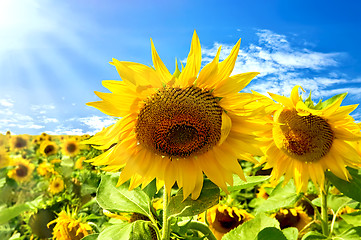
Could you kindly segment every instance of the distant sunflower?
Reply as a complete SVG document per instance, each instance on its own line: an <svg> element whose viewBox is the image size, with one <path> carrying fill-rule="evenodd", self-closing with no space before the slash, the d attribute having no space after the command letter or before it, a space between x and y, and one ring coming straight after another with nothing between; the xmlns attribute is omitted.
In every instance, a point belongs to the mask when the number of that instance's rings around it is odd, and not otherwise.
<svg viewBox="0 0 361 240"><path fill-rule="evenodd" d="M62 147L62 151L64 155L72 157L76 156L80 151L80 146L78 141L73 139L74 138L71 138L64 141Z"/></svg>
<svg viewBox="0 0 361 240"><path fill-rule="evenodd" d="M158 188L165 183L168 193L175 182L182 188L185 198L190 195L194 199L198 199L203 183L203 172L216 184L227 192L227 184L233 185L233 172L245 180L243 172L237 159L255 160L250 156L263 154L258 147L258 142L255 132L265 128L261 121L253 118L264 109L263 105L256 101L258 96L246 93L239 93L258 73L252 72L239 74L231 76L239 50L240 40L233 48L230 54L223 62L219 63L220 48L213 60L200 71L201 65L201 49L198 35L194 33L186 65L181 71L177 68L172 76L158 55L152 42L152 55L154 68L131 62L122 62L115 59L111 62L116 68L123 81L103 81L103 85L113 93L105 93L95 92L103 101L87 103L111 116L122 117L116 123L102 130L84 143L96 145L95 148L105 150L114 144L117 144L101 155L91 160L94 165L109 165L103 170L114 171L124 168L121 172L118 186L131 178L130 189L140 185L145 186L156 177Z"/></svg>
<svg viewBox="0 0 361 240"><path fill-rule="evenodd" d="M295 227L300 231L308 224L313 220L305 213L301 207L294 207L296 208L285 209L281 209L277 212L272 215L272 217L276 218L279 222L280 224L280 228L283 229L290 227Z"/></svg>
<svg viewBox="0 0 361 240"><path fill-rule="evenodd" d="M239 209L235 207L231 207L226 205L216 205L211 208L207 210L206 218L210 229L213 233L217 239L220 239L227 233L245 222L250 220L254 218L251 214L246 211L242 209Z"/></svg>
<svg viewBox="0 0 361 240"><path fill-rule="evenodd" d="M83 169L83 161L87 159L85 157L81 157L77 159L74 165L75 168L80 170Z"/></svg>
<svg viewBox="0 0 361 240"><path fill-rule="evenodd" d="M54 177L50 182L48 189L49 192L53 194L56 194L62 192L64 189L64 182L62 178L60 177Z"/></svg>
<svg viewBox="0 0 361 240"><path fill-rule="evenodd" d="M31 179L33 170L34 170L34 165L28 161L24 159L16 159L14 163L15 168L9 171L8 173L8 177L13 179L20 183L28 181Z"/></svg>
<svg viewBox="0 0 361 240"><path fill-rule="evenodd" d="M277 180L283 175L285 175L285 184L293 177L298 191L306 191L309 179L322 188L324 184L324 172L328 169L341 179L350 180L350 175L345 166L355 167L361 163L361 157L357 152L352 142L360 139L360 130L353 118L349 115L358 105L340 106L344 97L342 96L335 101L324 108L320 107L322 104L314 106L304 103L299 95L298 90L300 86L295 86L292 91L290 98L270 93L271 97L276 101L282 104L278 110L274 113L274 126L272 131L270 131L268 136L271 140L265 151L266 156L260 163L266 162L265 169L269 168L273 168L271 175L273 180Z"/></svg>
<svg viewBox="0 0 361 240"><path fill-rule="evenodd" d="M37 168L37 173L41 176L45 176L49 177L51 175L55 174L55 169L54 171L53 165L52 165L47 162L42 162L44 163L39 164Z"/></svg>
<svg viewBox="0 0 361 240"><path fill-rule="evenodd" d="M9 136L1 134L0 135L0 148L5 148L9 146Z"/></svg>
<svg viewBox="0 0 361 240"><path fill-rule="evenodd" d="M40 153L45 156L50 156L56 154L58 151L58 147L56 143L52 141L44 141L40 144L39 151Z"/></svg>
<svg viewBox="0 0 361 240"><path fill-rule="evenodd" d="M9 166L9 165L11 161L10 156L9 158L9 154L5 149L5 148L0 147L0 168L3 168Z"/></svg>
<svg viewBox="0 0 361 240"><path fill-rule="evenodd" d="M53 239L56 240L79 240L88 235L92 232L92 227L88 224L83 222L82 219L76 219L76 217L75 213L68 213L65 211L61 211L58 216L55 220L48 223L48 227L53 224L56 223L55 227L53 229Z"/></svg>
<svg viewBox="0 0 361 240"><path fill-rule="evenodd" d="M10 148L11 146L11 151L17 151L22 150L27 148L29 143L29 136L27 135L12 135L10 139L11 143Z"/></svg>

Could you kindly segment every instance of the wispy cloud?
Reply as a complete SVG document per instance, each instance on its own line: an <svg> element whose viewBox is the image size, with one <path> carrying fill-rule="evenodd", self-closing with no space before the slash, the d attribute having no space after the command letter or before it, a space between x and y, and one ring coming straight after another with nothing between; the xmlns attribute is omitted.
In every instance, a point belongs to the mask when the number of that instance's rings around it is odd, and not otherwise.
<svg viewBox="0 0 361 240"><path fill-rule="evenodd" d="M311 91L314 99L327 98L333 95L346 92L355 99L360 99L361 88L354 85L361 82L361 78L352 78L336 71L347 57L347 54L342 52L332 52L326 53L313 50L311 44L297 44L293 41L289 41L287 36L275 33L269 30L259 30L255 33L258 37L258 43L254 43L247 46L241 47L234 69L233 74L245 72L261 72L244 91L254 90L264 94L268 92L289 96L292 88L296 85L302 85L307 92ZM218 48L222 45L220 60L224 60L230 53L233 45L216 43L211 48L203 47L202 56L205 64L211 61L217 53Z"/></svg>

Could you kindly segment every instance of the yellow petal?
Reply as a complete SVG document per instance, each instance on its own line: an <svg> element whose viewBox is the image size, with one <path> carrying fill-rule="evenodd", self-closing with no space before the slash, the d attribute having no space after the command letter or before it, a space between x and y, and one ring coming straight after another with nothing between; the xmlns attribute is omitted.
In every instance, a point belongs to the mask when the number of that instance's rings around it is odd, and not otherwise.
<svg viewBox="0 0 361 240"><path fill-rule="evenodd" d="M218 68L219 66L218 71L219 79L224 79L228 77L229 77L232 72L233 71L236 60L237 59L240 46L241 39L239 39L235 46L232 49L230 54L225 60L220 63L219 62Z"/></svg>
<svg viewBox="0 0 361 240"><path fill-rule="evenodd" d="M194 32L192 40L191 47L191 48L187 58L187 62L185 67L182 71L179 77L180 88L181 87L183 87L188 86L193 83L193 82L196 78L200 70L201 66L201 56L202 58L201 52L201 48L199 39L195 31Z"/></svg>
<svg viewBox="0 0 361 240"><path fill-rule="evenodd" d="M219 47L217 53L215 57L212 61L202 68L201 72L199 74L197 81L197 86L201 88L206 87L209 89L212 89L216 83L217 83L222 79L218 79L217 77L218 73L218 66L219 58L221 47Z"/></svg>
<svg viewBox="0 0 361 240"><path fill-rule="evenodd" d="M252 79L260 73L256 72L246 72L248 73L243 73L235 75L232 76L227 78L218 84L214 91L213 91L215 96L219 96L221 97L230 94L234 93L238 93L240 91L249 84Z"/></svg>
<svg viewBox="0 0 361 240"><path fill-rule="evenodd" d="M300 87L304 93L305 92L303 88L301 86L297 85L292 89L291 94L291 99L294 106L295 106L298 104L296 103L300 101L300 97L298 91Z"/></svg>
<svg viewBox="0 0 361 240"><path fill-rule="evenodd" d="M163 82L167 82L172 79L172 76L169 71L164 64L158 54L154 46L152 39L151 40L152 56L153 64L157 72L158 71L162 77Z"/></svg>
<svg viewBox="0 0 361 240"><path fill-rule="evenodd" d="M222 120L221 133L221 137L218 143L217 142L218 147L220 145L225 141L229 134L232 127L232 122L230 117L223 111L222 112Z"/></svg>
<svg viewBox="0 0 361 240"><path fill-rule="evenodd" d="M286 107L290 108L290 109L294 108L294 106L290 98L284 97L286 96L281 96L276 94L270 93L268 91L268 93L272 98L273 99L278 102L282 104Z"/></svg>

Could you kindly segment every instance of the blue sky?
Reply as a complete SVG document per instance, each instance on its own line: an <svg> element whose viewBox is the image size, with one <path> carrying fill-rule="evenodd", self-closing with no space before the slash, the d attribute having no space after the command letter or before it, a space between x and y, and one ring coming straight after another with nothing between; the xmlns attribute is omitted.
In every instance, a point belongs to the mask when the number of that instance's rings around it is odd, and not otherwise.
<svg viewBox="0 0 361 240"><path fill-rule="evenodd" d="M253 89L262 93L270 92L288 95L294 85L301 84L307 92L312 91L315 102L320 98L326 99L338 93L348 92L344 105L361 103L361 26L361 1L309 1L265 0L221 1L152 1L146 0L122 1L79 0L75 1L25 0L0 0L0 133L4 133L8 130L15 134L38 134L45 132L52 134L92 134L115 121L94 108L88 107L84 103L98 100L93 91L106 91L101 84L102 80L119 79L117 72L108 62L113 58L123 61L130 61L151 65L150 37L152 38L159 54L170 70L174 70L175 58L185 62L188 54L193 30L199 35L203 51L203 65L215 56L218 46L222 45L222 57L226 57L238 39L242 38L241 47L234 73L257 71L261 73L244 91ZM357 121L361 121L361 106L351 114Z"/></svg>

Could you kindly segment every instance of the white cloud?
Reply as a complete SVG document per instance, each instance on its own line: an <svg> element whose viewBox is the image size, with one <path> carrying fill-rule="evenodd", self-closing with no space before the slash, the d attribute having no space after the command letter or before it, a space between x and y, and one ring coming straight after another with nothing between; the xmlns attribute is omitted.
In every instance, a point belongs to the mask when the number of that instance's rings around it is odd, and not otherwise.
<svg viewBox="0 0 361 240"><path fill-rule="evenodd" d="M0 106L7 107L13 107L14 103L14 101L10 99L6 98L8 99L0 99Z"/></svg>
<svg viewBox="0 0 361 240"><path fill-rule="evenodd" d="M108 117L90 116L92 117L88 117L80 118L78 120L89 127L90 128L95 132L98 132L102 130L103 128L115 123L116 120L114 118Z"/></svg>

